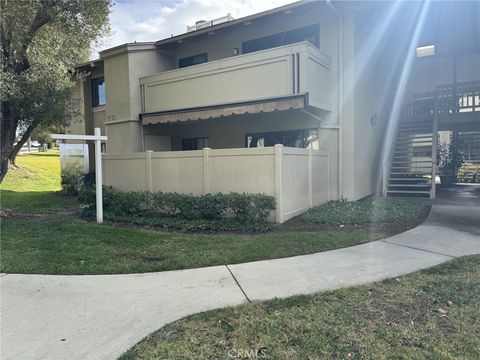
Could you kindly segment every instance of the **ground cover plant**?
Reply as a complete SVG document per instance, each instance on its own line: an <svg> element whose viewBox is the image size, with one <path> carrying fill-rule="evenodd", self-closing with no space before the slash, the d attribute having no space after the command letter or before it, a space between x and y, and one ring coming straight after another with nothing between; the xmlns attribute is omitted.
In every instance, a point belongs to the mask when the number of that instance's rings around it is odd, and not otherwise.
<svg viewBox="0 0 480 360"><path fill-rule="evenodd" d="M425 209L425 205L422 202L409 200L371 196L354 202L332 202L310 210L302 215L302 219L307 222L317 224L349 224L353 225L357 224L376 223L391 223L412 220L419 217Z"/></svg>
<svg viewBox="0 0 480 360"><path fill-rule="evenodd" d="M372 284L313 295L293 297L196 314L170 324L148 337L122 356L121 360L144 359L225 359L232 355L252 354L258 358L281 360L288 359L479 359L480 353L480 255L457 259L439 266L398 278Z"/></svg>

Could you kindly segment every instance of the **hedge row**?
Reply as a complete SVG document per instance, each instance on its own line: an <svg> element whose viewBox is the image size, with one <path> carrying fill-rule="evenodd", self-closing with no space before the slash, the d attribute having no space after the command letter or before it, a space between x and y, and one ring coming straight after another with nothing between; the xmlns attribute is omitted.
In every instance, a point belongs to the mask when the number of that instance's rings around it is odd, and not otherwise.
<svg viewBox="0 0 480 360"><path fill-rule="evenodd" d="M233 230L262 231L267 230L271 227L267 220L269 214L276 206L274 197L261 194L241 194L237 193L223 194L210 194L197 196L174 193L153 192L123 192L110 187L104 187L103 199L104 217L109 220L130 222L142 225L150 225L163 227L169 229L178 229L183 231L206 230L229 231ZM86 206L84 212L88 215L93 215L95 211L95 193L91 187L81 192L80 201Z"/></svg>
<svg viewBox="0 0 480 360"><path fill-rule="evenodd" d="M265 232L271 230L273 223L266 221L242 222L232 219L221 219L217 220L199 219L185 219L177 217L151 216L122 216L109 214L108 219L109 221L133 224L141 226L156 227L171 231L193 232L197 231L208 232Z"/></svg>

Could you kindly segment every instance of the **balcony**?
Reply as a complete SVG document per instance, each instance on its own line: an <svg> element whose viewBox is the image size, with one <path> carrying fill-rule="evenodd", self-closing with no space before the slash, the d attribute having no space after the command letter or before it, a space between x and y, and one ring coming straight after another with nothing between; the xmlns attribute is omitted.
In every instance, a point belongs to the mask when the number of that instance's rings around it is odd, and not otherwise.
<svg viewBox="0 0 480 360"><path fill-rule="evenodd" d="M323 110L330 111L329 89L329 74L331 63L330 57L308 42L303 42L205 63L190 67L172 70L141 78L142 99L143 113L148 114L207 107L286 97L294 95L307 94L308 105Z"/></svg>
<svg viewBox="0 0 480 360"><path fill-rule="evenodd" d="M417 122L433 120L434 115L436 110L439 123L455 123L474 121L480 121L480 82L468 82L438 86L435 92L424 94L418 94L413 100L412 104L408 104L404 110L404 118Z"/></svg>

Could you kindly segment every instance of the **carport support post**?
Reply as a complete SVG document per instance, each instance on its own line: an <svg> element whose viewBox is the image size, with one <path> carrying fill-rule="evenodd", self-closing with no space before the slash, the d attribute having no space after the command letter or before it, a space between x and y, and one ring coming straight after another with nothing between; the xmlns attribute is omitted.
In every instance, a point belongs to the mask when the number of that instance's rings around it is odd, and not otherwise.
<svg viewBox="0 0 480 360"><path fill-rule="evenodd" d="M102 186L103 182L102 175L102 166L101 143L101 139L100 141L101 132L100 128L94 128L94 135L97 139L95 141L95 167L96 189L96 219L98 224L103 223L103 214L102 193Z"/></svg>

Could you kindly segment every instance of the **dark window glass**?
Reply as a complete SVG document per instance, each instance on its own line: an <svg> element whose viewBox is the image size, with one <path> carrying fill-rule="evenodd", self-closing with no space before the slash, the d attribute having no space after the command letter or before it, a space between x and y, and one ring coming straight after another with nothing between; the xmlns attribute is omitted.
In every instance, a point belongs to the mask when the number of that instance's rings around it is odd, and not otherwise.
<svg viewBox="0 0 480 360"><path fill-rule="evenodd" d="M202 53L204 54L200 54L180 59L179 60L179 68L181 68L195 65L207 62L207 53Z"/></svg>
<svg viewBox="0 0 480 360"><path fill-rule="evenodd" d="M105 88L104 77L100 78L92 79L92 106L94 107L101 106L105 105Z"/></svg>
<svg viewBox="0 0 480 360"><path fill-rule="evenodd" d="M281 144L288 147L319 149L318 134L318 129L300 129L298 130L282 131L251 134L247 134L245 138L246 147L262 147L273 146L277 144Z"/></svg>
<svg viewBox="0 0 480 360"><path fill-rule="evenodd" d="M185 150L200 150L208 146L209 139L207 138L191 138L187 139L183 139L182 149Z"/></svg>
<svg viewBox="0 0 480 360"><path fill-rule="evenodd" d="M244 54L290 44L306 41L308 41L319 48L319 24L312 25L275 34L251 40L242 43L242 53Z"/></svg>

